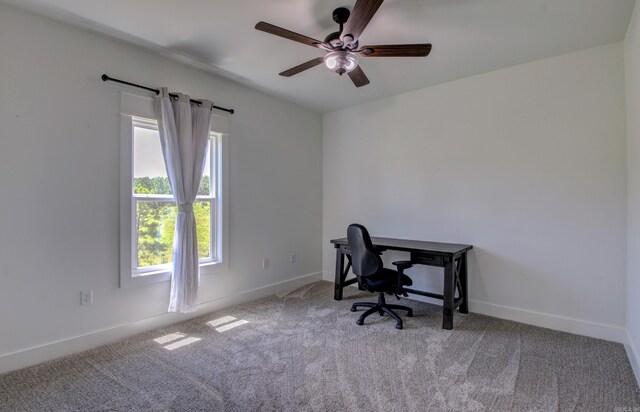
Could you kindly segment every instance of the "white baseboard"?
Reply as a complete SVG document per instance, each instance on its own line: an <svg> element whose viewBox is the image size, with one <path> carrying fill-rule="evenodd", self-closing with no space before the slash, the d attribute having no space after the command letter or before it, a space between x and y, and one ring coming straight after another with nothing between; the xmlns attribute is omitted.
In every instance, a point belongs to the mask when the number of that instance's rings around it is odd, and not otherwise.
<svg viewBox="0 0 640 412"><path fill-rule="evenodd" d="M226 307L247 302L293 289L318 281L322 280L322 272L317 272L258 288L200 303L197 311L187 314L165 313L125 324L107 328L68 338L0 355L0 373L18 369L37 364L63 356L86 350L130 336L189 319Z"/></svg>
<svg viewBox="0 0 640 412"><path fill-rule="evenodd" d="M472 312L494 317L542 327L559 331L597 338L620 343L627 343L627 330L623 327L615 326L546 313L539 312L474 300L469 300L470 311ZM441 301L422 297L417 295L410 298L440 305ZM322 274L324 280L330 281L334 282L334 273L325 271Z"/></svg>
<svg viewBox="0 0 640 412"><path fill-rule="evenodd" d="M328 281L334 282L335 280L335 273L333 272L323 271L322 274L322 279Z"/></svg>
<svg viewBox="0 0 640 412"><path fill-rule="evenodd" d="M555 330L621 343L627 342L627 333L624 327L615 326L557 315L539 312L506 306L499 305L480 301L470 300L469 304L471 312L542 327Z"/></svg>
<svg viewBox="0 0 640 412"><path fill-rule="evenodd" d="M625 344L625 348L631 365L638 385L640 385L640 357L635 343L632 339L630 335L627 334L627 339Z"/></svg>
<svg viewBox="0 0 640 412"><path fill-rule="evenodd" d="M640 353L637 346L625 328L560 316L494 304L486 302L470 300L470 308L472 312L494 317L552 329L616 342L623 343L638 385L640 385ZM334 272L323 271L322 276L323 280L334 282ZM429 303L439 304L441 302L416 295L416 300L425 301Z"/></svg>

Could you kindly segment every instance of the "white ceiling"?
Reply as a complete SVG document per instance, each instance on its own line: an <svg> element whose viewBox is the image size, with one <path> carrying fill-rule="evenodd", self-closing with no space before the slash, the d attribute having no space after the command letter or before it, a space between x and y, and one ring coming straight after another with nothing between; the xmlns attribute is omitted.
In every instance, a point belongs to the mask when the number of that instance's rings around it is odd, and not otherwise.
<svg viewBox="0 0 640 412"><path fill-rule="evenodd" d="M143 46L321 112L325 112L501 68L622 40L636 0L386 0L361 37L361 44L393 44L429 42L434 46L428 58L362 58L361 65L372 82L366 86L356 89L347 76L341 77L320 65L291 78L278 77L279 72L323 54L320 50L255 30L255 24L262 20L320 40L339 27L330 19L333 9L340 6L352 7L356 0L105 0L2 0L7 3L74 24L88 27Z"/></svg>

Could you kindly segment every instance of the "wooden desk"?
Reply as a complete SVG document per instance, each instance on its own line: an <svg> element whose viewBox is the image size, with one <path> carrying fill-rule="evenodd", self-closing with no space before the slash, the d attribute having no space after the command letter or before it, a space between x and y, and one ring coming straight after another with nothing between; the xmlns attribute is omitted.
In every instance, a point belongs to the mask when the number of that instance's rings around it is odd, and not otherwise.
<svg viewBox="0 0 640 412"><path fill-rule="evenodd" d="M455 309L459 308L460 313L468 313L467 288L467 252L474 246L466 245L398 239L376 237L372 237L372 242L378 251L393 250L410 252L410 259L412 263L444 268L444 289L443 294L404 288L409 293L443 300L443 329L451 330L453 326L453 314ZM343 287L357 282L356 278L345 280L351 267L350 254L347 238L332 239L331 241L336 249L335 287L334 300L341 300L343 295ZM344 260L345 254L349 260L345 268ZM458 298L455 298L456 290L458 291Z"/></svg>

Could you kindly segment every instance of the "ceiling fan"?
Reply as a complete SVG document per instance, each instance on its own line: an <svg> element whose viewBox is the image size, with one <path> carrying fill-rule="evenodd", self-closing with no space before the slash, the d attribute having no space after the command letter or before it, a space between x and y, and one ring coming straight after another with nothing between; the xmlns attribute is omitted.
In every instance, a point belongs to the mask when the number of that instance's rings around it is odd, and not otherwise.
<svg viewBox="0 0 640 412"><path fill-rule="evenodd" d="M255 28L258 30L321 49L327 52L325 56L316 58L279 73L282 76L289 77L323 63L326 67L340 75L347 73L357 88L369 84L369 80L359 65L360 57L425 57L431 52L432 44L373 45L359 46L359 38L362 33L384 0L357 0L352 12L343 7L335 9L333 13L333 20L341 26L339 30L328 35L323 42L262 21L256 24Z"/></svg>

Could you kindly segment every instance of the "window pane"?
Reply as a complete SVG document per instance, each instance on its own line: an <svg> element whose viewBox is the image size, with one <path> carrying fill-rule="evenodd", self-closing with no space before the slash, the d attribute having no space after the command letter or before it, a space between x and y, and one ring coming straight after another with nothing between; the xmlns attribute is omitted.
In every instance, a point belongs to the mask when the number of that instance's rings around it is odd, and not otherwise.
<svg viewBox="0 0 640 412"><path fill-rule="evenodd" d="M210 248L211 240L211 201L202 201L194 203L194 212L196 220L198 247L198 255L200 259L213 257L210 254L211 246Z"/></svg>
<svg viewBox="0 0 640 412"><path fill-rule="evenodd" d="M172 195L170 184L166 173L158 131L149 129L144 127L134 126L134 151L133 156L134 174L134 194L168 195ZM209 147L210 141L207 147L207 151L202 179L197 194L200 196L207 196L211 195L211 163Z"/></svg>
<svg viewBox="0 0 640 412"><path fill-rule="evenodd" d="M158 194L170 195L172 194L165 167L159 137L159 131L135 126L134 129L134 150L133 154L134 182L134 194Z"/></svg>
<svg viewBox="0 0 640 412"><path fill-rule="evenodd" d="M210 155L211 139L207 144L207 152L203 174L197 194L200 196L207 196L211 195L211 160Z"/></svg>
<svg viewBox="0 0 640 412"><path fill-rule="evenodd" d="M136 201L136 221L137 255L136 266L139 268L170 263L172 259L174 234L177 212L177 208L173 202L166 202L140 200ZM210 258L210 226L211 222L210 201L199 201L194 204L194 212L196 219L198 242L198 258Z"/></svg>
<svg viewBox="0 0 640 412"><path fill-rule="evenodd" d="M172 260L174 231L177 212L177 208L173 202L143 201L136 201L136 208L137 257L137 268L170 263Z"/></svg>

